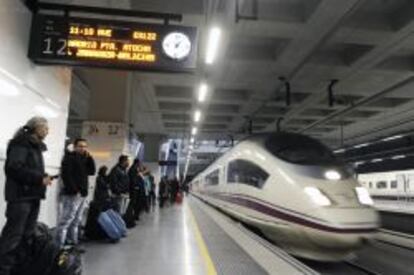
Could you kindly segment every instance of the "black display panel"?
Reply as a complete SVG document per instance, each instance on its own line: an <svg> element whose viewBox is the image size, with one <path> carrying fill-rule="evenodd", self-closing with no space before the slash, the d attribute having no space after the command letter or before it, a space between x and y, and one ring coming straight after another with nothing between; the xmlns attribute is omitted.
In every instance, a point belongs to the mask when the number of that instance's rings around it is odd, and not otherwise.
<svg viewBox="0 0 414 275"><path fill-rule="evenodd" d="M142 70L172 72L187 72L195 69L197 62L197 29L192 27L106 20L89 18L79 18L37 14L33 18L29 52L29 58L39 64L52 64L74 66L103 67L117 69Z"/></svg>

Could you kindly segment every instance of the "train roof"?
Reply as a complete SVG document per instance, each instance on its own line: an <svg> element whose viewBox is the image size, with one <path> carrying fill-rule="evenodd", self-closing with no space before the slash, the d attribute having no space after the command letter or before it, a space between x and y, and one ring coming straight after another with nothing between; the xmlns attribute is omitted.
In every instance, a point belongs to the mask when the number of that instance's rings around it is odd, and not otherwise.
<svg viewBox="0 0 414 275"><path fill-rule="evenodd" d="M251 141L256 142L260 144L273 143L280 143L282 144L287 142L291 143L298 142L304 142L302 141L311 142L309 141L315 142L321 144L321 142L315 139L305 135L291 132L266 132L268 133L264 133L254 134L245 138L241 142L247 141Z"/></svg>

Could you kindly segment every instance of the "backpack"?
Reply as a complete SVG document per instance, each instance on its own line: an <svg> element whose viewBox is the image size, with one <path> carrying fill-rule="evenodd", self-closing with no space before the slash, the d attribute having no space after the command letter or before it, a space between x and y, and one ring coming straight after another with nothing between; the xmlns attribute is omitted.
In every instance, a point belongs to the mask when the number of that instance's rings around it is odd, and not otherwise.
<svg viewBox="0 0 414 275"><path fill-rule="evenodd" d="M50 229L44 224L38 223L35 228L34 233L30 236L24 239L16 250L16 265L12 270L11 275L47 275L51 272L56 258L59 253L59 248Z"/></svg>

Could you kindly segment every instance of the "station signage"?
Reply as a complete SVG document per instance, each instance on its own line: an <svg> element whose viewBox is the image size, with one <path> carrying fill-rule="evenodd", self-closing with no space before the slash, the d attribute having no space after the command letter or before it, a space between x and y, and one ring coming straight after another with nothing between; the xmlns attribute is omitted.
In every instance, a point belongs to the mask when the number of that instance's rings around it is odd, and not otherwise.
<svg viewBox="0 0 414 275"><path fill-rule="evenodd" d="M187 72L196 69L197 51L197 28L175 25L152 24L88 18L65 17L41 14L36 14L33 18L29 51L29 58L37 64L50 64L74 66L103 67L117 69L175 72Z"/></svg>

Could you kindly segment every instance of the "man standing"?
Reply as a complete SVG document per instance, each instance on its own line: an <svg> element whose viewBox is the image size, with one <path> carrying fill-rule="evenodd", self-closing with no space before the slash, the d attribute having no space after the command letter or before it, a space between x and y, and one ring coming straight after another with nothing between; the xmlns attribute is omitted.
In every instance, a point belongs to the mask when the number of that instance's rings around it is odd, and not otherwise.
<svg viewBox="0 0 414 275"><path fill-rule="evenodd" d="M117 205L117 211L121 216L125 214L127 209L128 202L129 196L129 190L130 186L128 172L127 170L130 165L129 157L125 155L120 155L117 165L113 167L110 173L109 178L110 183L111 187L111 190L115 197Z"/></svg>
<svg viewBox="0 0 414 275"><path fill-rule="evenodd" d="M14 265L16 264L15 251L24 237L29 236L33 233L38 217L40 206L40 201L45 198L46 189L52 182L52 178L45 173L44 159L42 153L47 150L46 146L43 142L48 134L48 123L46 119L41 117L33 117L27 122L25 126L19 129L8 145L5 167L6 182L5 187L5 198L7 202L7 206L6 213L7 221L0 238L0 275L9 275Z"/></svg>
<svg viewBox="0 0 414 275"><path fill-rule="evenodd" d="M94 160L87 150L87 141L84 139L76 139L74 143L74 151L66 153L62 161L61 174L63 185L61 200L62 206L62 211L58 225L57 234L57 241L62 249L66 244L76 246L79 244L78 237L78 229L81 223L82 215L86 205L86 199L88 195L88 176L94 175L96 171Z"/></svg>

